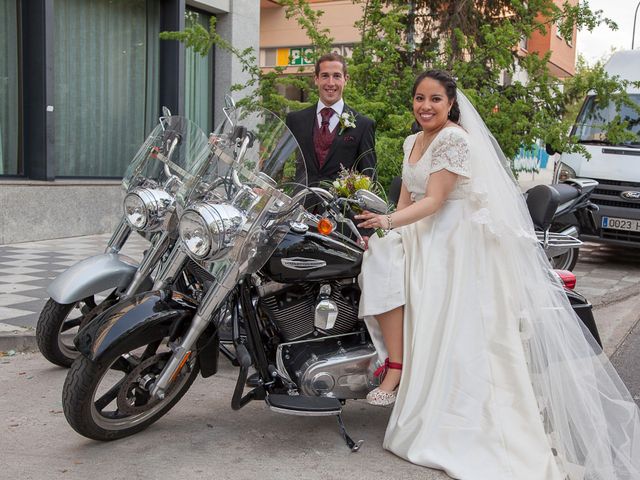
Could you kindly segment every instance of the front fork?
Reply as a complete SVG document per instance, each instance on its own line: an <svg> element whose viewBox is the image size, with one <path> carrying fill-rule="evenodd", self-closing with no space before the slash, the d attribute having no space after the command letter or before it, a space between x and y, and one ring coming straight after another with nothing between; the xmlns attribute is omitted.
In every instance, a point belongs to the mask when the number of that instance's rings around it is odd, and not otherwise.
<svg viewBox="0 0 640 480"><path fill-rule="evenodd" d="M235 265L229 267L223 274L217 284L211 287L205 295L196 313L193 318L190 326L180 343L172 347L173 354L154 384L150 391L152 396L159 399L163 399L169 386L178 376L183 368L191 357L196 342L212 320L213 314L236 285L240 276L239 269Z"/></svg>
<svg viewBox="0 0 640 480"><path fill-rule="evenodd" d="M123 216L111 237L105 249L105 253L119 253L122 248L130 235L132 231L132 229L126 221Z"/></svg>
<svg viewBox="0 0 640 480"><path fill-rule="evenodd" d="M136 293L144 281L151 273L162 257L170 246L171 240L167 231L162 231L159 237L155 239L154 243L145 254L132 280L124 293L124 297L128 297Z"/></svg>

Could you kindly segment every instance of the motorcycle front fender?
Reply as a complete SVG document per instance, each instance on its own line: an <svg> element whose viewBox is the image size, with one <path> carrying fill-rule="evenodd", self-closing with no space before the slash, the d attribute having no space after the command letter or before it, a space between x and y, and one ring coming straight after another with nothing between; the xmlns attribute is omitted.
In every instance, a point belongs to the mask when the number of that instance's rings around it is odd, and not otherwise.
<svg viewBox="0 0 640 480"><path fill-rule="evenodd" d="M160 339L172 335L184 320L189 320L195 313L198 307L179 293L168 291L153 291L144 293L122 300L97 317L78 332L74 342L81 354L96 363L111 359L113 351L125 352L145 344L139 339L148 340Z"/></svg>
<svg viewBox="0 0 640 480"><path fill-rule="evenodd" d="M134 260L121 254L111 253L106 253L85 259L73 265L53 280L47 290L50 297L59 304L71 304L103 291L116 288L125 289L131 282L138 268L138 263ZM150 289L153 281L149 278L144 281L145 290Z"/></svg>

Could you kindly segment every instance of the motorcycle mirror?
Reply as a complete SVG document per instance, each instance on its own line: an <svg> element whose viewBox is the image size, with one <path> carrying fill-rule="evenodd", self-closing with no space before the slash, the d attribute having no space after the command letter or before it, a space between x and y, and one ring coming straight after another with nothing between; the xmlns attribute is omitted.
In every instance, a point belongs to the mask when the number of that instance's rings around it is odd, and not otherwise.
<svg viewBox="0 0 640 480"><path fill-rule="evenodd" d="M231 126L235 126L235 123L228 114L236 109L236 104L234 99L228 94L226 94L224 98L224 101L225 105L223 108L223 112L224 114Z"/></svg>
<svg viewBox="0 0 640 480"><path fill-rule="evenodd" d="M387 213L388 209L388 205L384 200L374 193L367 190L360 189L355 192L354 196L357 201L362 205L364 209L376 213Z"/></svg>
<svg viewBox="0 0 640 480"><path fill-rule="evenodd" d="M171 116L171 112L169 108L165 106L162 106L162 116L159 117L159 121L164 131L166 128L165 123L167 118Z"/></svg>
<svg viewBox="0 0 640 480"><path fill-rule="evenodd" d="M234 109L236 108L236 104L234 99L228 94L226 94L224 98L225 106L225 108L230 109Z"/></svg>

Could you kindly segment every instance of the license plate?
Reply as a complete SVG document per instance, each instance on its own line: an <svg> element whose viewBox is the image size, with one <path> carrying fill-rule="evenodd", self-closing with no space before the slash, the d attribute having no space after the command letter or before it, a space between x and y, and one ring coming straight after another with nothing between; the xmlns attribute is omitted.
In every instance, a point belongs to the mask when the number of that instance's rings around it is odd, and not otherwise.
<svg viewBox="0 0 640 480"><path fill-rule="evenodd" d="M604 216L603 215L601 224L602 228L608 229L612 229L628 231L640 232L640 220L632 219L617 218Z"/></svg>

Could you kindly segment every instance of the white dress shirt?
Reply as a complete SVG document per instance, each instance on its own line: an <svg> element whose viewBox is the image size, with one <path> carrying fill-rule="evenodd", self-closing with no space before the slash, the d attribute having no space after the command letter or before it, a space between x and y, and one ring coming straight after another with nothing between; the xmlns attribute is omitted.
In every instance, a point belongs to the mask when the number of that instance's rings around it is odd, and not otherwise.
<svg viewBox="0 0 640 480"><path fill-rule="evenodd" d="M341 97L341 99L329 107L334 110L335 114L330 117L329 124L329 130L331 133L335 129L338 124L339 120L338 116L343 112L344 106L344 101ZM318 127L321 127L322 117L320 113L322 109L327 106L320 100L318 100L316 114L318 125Z"/></svg>

